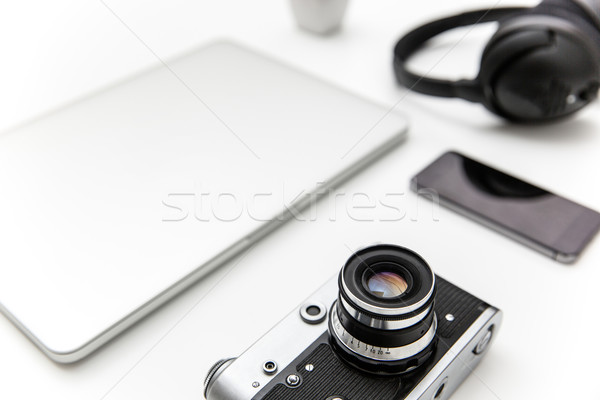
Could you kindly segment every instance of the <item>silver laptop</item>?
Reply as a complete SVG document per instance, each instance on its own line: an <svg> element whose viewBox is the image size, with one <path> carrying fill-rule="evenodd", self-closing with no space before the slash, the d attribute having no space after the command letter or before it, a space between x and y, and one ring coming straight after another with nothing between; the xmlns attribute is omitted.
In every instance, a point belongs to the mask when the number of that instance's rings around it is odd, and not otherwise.
<svg viewBox="0 0 600 400"><path fill-rule="evenodd" d="M221 41L144 72L132 78L22 126L0 134L0 310L50 358L63 364L81 359L290 218L308 219L311 213L301 212L319 196L401 143L407 129L406 118L237 45Z"/></svg>

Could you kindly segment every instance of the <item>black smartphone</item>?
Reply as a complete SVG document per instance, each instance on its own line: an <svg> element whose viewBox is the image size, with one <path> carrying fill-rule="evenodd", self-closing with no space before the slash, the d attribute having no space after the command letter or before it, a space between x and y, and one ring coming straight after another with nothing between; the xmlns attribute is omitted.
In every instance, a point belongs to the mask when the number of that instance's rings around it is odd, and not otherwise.
<svg viewBox="0 0 600 400"><path fill-rule="evenodd" d="M600 228L600 213L490 167L456 152L447 152L415 176L411 182L411 188L419 194L427 195L443 205L475 220L541 252L563 263L571 263L575 261Z"/></svg>

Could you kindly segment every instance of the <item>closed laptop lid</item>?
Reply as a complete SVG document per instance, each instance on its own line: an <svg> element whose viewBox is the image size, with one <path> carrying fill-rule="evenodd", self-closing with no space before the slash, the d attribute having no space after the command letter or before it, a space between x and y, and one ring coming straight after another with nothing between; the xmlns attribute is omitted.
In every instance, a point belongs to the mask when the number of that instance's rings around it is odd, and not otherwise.
<svg viewBox="0 0 600 400"><path fill-rule="evenodd" d="M219 264L249 245L286 218L309 219L312 214L298 212L299 206L314 202L315 192L324 193L329 187L379 157L401 140L407 127L404 117L237 45L221 41L168 62L18 128L0 134L0 244L0 308L52 359L66 363L82 358Z"/></svg>

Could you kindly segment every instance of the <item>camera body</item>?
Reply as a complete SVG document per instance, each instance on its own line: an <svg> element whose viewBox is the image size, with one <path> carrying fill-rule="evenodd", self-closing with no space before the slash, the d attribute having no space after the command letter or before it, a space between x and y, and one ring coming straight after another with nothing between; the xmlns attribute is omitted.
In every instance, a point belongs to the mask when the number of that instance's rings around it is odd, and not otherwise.
<svg viewBox="0 0 600 400"><path fill-rule="evenodd" d="M334 277L273 328L238 358L221 360L210 370L205 382L205 395L207 400L298 400L302 399L351 400L447 399L482 359L499 327L502 317L502 312L431 272L431 304L420 303L424 311L412 309L413 314L395 320L389 317L366 323L363 317L368 310L350 314L351 324L360 326L358 332L348 324L346 312L339 308L354 310L345 302L354 300L345 295L348 291L344 278L346 267L351 263L352 257L338 278ZM387 343L372 345L357 339L356 336L365 337L361 328L374 329L380 334L390 331L394 341L401 334L411 342L391 346ZM416 254L395 246L377 246L365 250L370 254L358 252L353 257L356 264L365 264L362 257L373 256L373 250L401 250ZM369 271L360 273L365 287L376 288L377 272ZM415 288L427 293L427 282L420 286L411 280L401 290ZM372 300L387 300L380 291L374 291L378 296L371 296ZM375 269L390 268L379 260L373 264ZM368 341L381 343L391 339L378 336ZM406 309L410 304L408 296L401 305ZM402 296L390 296L397 305ZM411 318L420 320L409 328Z"/></svg>

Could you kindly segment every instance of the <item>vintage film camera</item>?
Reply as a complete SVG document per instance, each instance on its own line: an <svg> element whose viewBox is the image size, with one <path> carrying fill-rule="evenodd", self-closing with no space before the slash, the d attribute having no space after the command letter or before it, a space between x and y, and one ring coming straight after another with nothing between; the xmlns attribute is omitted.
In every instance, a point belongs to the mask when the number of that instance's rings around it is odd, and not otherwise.
<svg viewBox="0 0 600 400"><path fill-rule="evenodd" d="M434 274L426 262L419 255L408 249L392 245L376 245L359 251L350 257L337 278L333 278L239 357L219 361L211 368L205 382L205 397L209 400L348 400L447 399L472 371L486 352L501 322L501 311Z"/></svg>

